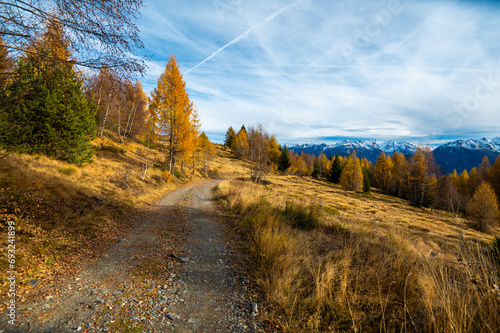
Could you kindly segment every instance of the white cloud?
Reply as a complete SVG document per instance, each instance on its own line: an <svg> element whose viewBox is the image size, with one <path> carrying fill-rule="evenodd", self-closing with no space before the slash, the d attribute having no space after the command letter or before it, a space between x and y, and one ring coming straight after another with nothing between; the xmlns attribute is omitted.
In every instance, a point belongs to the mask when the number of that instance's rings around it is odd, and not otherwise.
<svg viewBox="0 0 500 333"><path fill-rule="evenodd" d="M147 49L157 53L149 76L142 80L146 89L152 90L171 51L175 52L192 98L198 107L204 130L211 133L224 133L229 126L251 125L260 122L284 142L295 140L314 141L319 137L369 137L383 139L431 140L436 136L498 136L498 110L500 99L500 72L499 55L500 23L497 19L500 10L498 6L481 6L466 2L391 1L374 3L363 1L275 1L217 0L213 2L169 0L165 1L148 1L140 26ZM449 113L451 109L475 96L478 85L489 75L493 76L493 87L487 98L481 98L466 120L462 113Z"/></svg>

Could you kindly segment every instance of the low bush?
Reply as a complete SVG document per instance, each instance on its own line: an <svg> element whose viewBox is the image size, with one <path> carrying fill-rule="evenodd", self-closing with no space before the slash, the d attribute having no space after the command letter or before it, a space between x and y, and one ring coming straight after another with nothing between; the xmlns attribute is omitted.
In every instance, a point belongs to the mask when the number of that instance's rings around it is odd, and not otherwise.
<svg viewBox="0 0 500 333"><path fill-rule="evenodd" d="M65 167L60 167L58 170L59 173L69 176L74 175L76 172L77 174L77 169L75 167L69 166L63 166Z"/></svg>
<svg viewBox="0 0 500 333"><path fill-rule="evenodd" d="M99 147L99 149L107 151L118 154L125 154L125 149L121 147L119 147L112 145L107 145L101 144Z"/></svg>

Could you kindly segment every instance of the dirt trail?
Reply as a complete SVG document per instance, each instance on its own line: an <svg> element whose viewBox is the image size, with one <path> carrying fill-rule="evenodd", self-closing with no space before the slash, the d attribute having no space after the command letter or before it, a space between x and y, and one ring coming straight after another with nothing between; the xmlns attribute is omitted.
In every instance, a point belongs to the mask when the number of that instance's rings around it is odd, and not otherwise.
<svg viewBox="0 0 500 333"><path fill-rule="evenodd" d="M252 294L243 270L228 241L227 237L215 217L215 210L211 190L219 181L213 180L189 185L167 195L149 210L137 228L121 239L98 258L86 265L77 277L68 277L59 284L40 287L24 300L18 301L17 327L8 326L6 316L0 323L0 331L11 332L146 332L250 332L261 331L255 304L246 296Z"/></svg>

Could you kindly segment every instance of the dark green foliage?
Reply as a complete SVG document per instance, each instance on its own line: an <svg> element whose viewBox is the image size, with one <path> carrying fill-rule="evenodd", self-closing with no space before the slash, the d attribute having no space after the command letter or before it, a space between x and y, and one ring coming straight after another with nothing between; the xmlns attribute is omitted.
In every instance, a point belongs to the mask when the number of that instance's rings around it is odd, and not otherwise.
<svg viewBox="0 0 500 333"><path fill-rule="evenodd" d="M313 171L311 175L311 176L316 178L318 177L320 173L319 161L317 158L314 163Z"/></svg>
<svg viewBox="0 0 500 333"><path fill-rule="evenodd" d="M286 144L283 149L281 151L280 157L278 163L278 170L283 171L281 172L286 172L286 171L291 165L291 163L288 150L286 146Z"/></svg>
<svg viewBox="0 0 500 333"><path fill-rule="evenodd" d="M322 225L318 215L313 206L303 206L296 203L291 202L287 202L285 209L279 212L284 221L288 224L294 228L301 230L311 230Z"/></svg>
<svg viewBox="0 0 500 333"><path fill-rule="evenodd" d="M0 141L3 147L9 151L14 151L32 154L42 153L80 166L85 163L91 162L93 153L88 144L95 134L96 127L95 118L95 110L89 101L85 98L82 81L76 75L71 64L54 64L49 62L50 56L47 52L46 57L29 55L25 58L20 59L17 66L14 80L7 85L5 91L1 92L0 117Z"/></svg>
<svg viewBox="0 0 500 333"><path fill-rule="evenodd" d="M342 172L342 167L340 163L340 158L338 154L336 154L335 158L334 158L330 172L327 176L327 180L334 183L340 183L340 180Z"/></svg>
<svg viewBox="0 0 500 333"><path fill-rule="evenodd" d="M363 170L363 192L368 193L372 192L371 191L370 179L369 174L369 169L365 168Z"/></svg>
<svg viewBox="0 0 500 333"><path fill-rule="evenodd" d="M236 134L232 126L230 126L227 131L225 135L224 146L231 148L233 140L236 136Z"/></svg>
<svg viewBox="0 0 500 333"><path fill-rule="evenodd" d="M167 168L165 164L155 164L157 163L153 164L153 168L159 169L160 170L164 172L168 169Z"/></svg>

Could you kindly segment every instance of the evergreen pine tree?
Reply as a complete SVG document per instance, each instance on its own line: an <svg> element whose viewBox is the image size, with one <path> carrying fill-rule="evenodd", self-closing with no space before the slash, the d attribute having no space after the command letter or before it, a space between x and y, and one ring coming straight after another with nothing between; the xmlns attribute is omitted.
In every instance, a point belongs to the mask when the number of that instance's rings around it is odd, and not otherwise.
<svg viewBox="0 0 500 333"><path fill-rule="evenodd" d="M232 126L230 126L227 131L225 135L224 146L231 148L233 139L236 137L236 134Z"/></svg>
<svg viewBox="0 0 500 333"><path fill-rule="evenodd" d="M319 159L316 158L314 162L313 170L311 176L317 178L320 174L320 170Z"/></svg>
<svg viewBox="0 0 500 333"><path fill-rule="evenodd" d="M342 172L342 167L340 163L340 158L338 154L336 154L335 158L334 158L330 172L328 175L327 179L331 182L339 184L341 176Z"/></svg>
<svg viewBox="0 0 500 333"><path fill-rule="evenodd" d="M0 141L3 147L8 150L34 154L41 153L79 165L92 161L93 153L88 144L96 133L95 110L89 101L85 98L82 81L77 76L71 64L54 62L49 50L41 45L37 55L30 54L20 59L16 67L15 80L9 82L5 90L0 97L3 101L0 106Z"/></svg>
<svg viewBox="0 0 500 333"><path fill-rule="evenodd" d="M363 192L368 193L372 192L371 191L370 178L369 174L369 170L368 168L364 168L363 171Z"/></svg>
<svg viewBox="0 0 500 333"><path fill-rule="evenodd" d="M291 164L289 153L287 148L286 145L285 145L281 151L281 154L278 163L278 170L285 172L290 168Z"/></svg>

